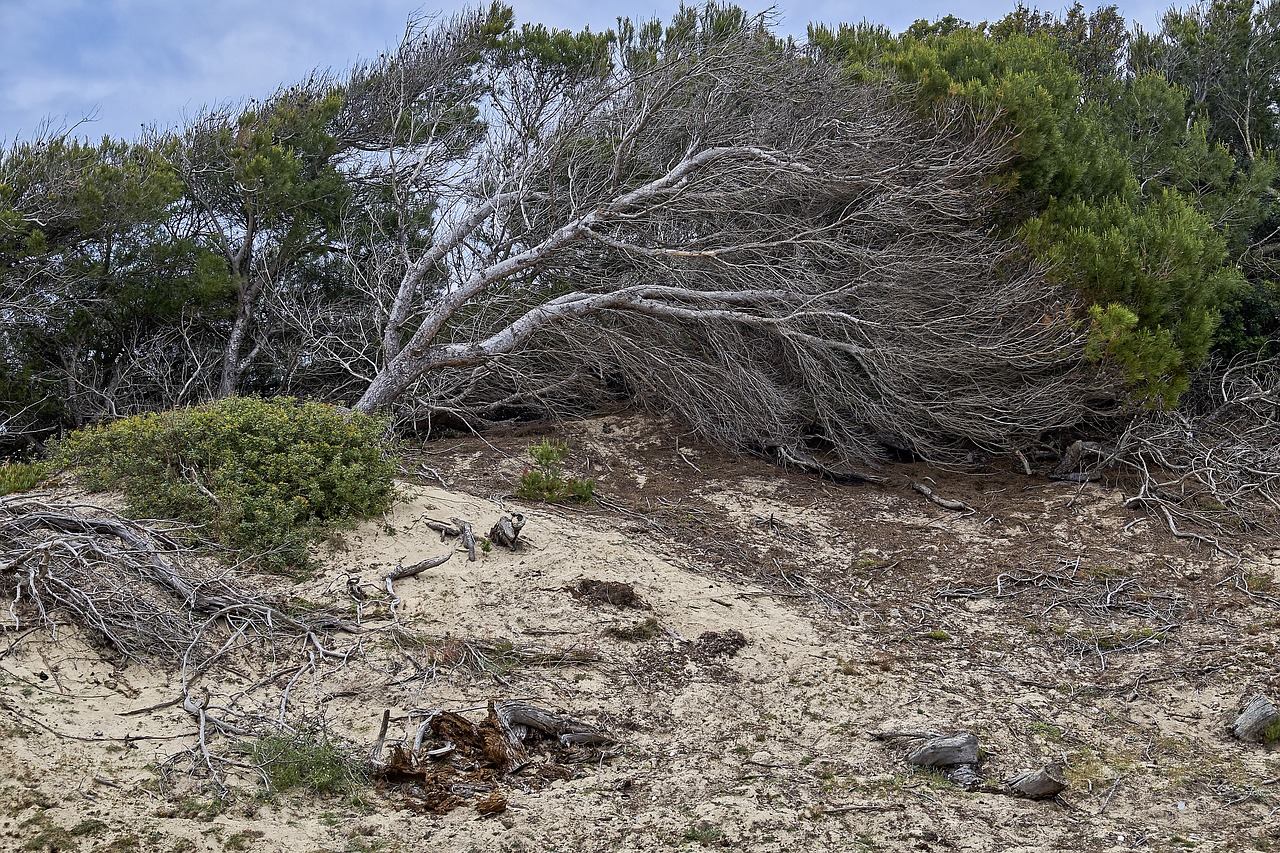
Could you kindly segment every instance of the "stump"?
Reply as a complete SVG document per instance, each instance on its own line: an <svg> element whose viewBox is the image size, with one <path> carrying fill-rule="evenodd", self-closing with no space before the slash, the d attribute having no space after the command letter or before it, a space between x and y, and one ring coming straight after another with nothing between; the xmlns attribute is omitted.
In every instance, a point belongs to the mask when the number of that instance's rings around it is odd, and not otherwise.
<svg viewBox="0 0 1280 853"><path fill-rule="evenodd" d="M1005 780L1006 784L1015 792L1031 799L1044 799L1055 796L1068 786L1061 765L1051 764L1037 770L1024 772Z"/></svg>
<svg viewBox="0 0 1280 853"><path fill-rule="evenodd" d="M1262 743L1280 740L1280 712L1266 696L1260 694L1254 696L1247 704L1232 726L1233 735L1240 740Z"/></svg>
<svg viewBox="0 0 1280 853"><path fill-rule="evenodd" d="M944 767L952 765L979 763L980 751L977 737L971 733L962 733L946 737L931 738L910 751L907 756L908 762L914 765L929 767Z"/></svg>
<svg viewBox="0 0 1280 853"><path fill-rule="evenodd" d="M517 541L525 523L525 517L519 513L513 513L509 515L503 515L493 526L489 535L491 542L508 548L514 551L518 548Z"/></svg>

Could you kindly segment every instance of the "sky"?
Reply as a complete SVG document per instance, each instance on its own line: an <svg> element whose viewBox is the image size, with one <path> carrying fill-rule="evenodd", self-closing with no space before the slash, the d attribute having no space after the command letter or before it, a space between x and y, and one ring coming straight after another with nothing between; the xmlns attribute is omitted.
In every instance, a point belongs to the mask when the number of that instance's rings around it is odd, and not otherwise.
<svg viewBox="0 0 1280 853"><path fill-rule="evenodd" d="M412 0L0 0L0 145L35 138L45 129L73 131L76 136L136 138L143 127L174 128L205 106L270 95L278 86L305 79L314 68L344 70L360 58L373 57L398 43L411 16L451 14L464 5L426 6ZM1016 0L901 0L888 4L855 0L793 0L775 6L780 32L802 37L810 21L831 23L869 20L899 32L916 19L935 19L949 13L968 20L996 20L1016 6ZM562 28L603 30L613 26L618 16L669 18L680 0L512 0L518 22L531 21ZM1118 4L1125 17L1152 28L1169 1L1129 0ZM764 3L738 2L751 11L762 11ZM1058 5L1031 2L1027 4L1058 12Z"/></svg>

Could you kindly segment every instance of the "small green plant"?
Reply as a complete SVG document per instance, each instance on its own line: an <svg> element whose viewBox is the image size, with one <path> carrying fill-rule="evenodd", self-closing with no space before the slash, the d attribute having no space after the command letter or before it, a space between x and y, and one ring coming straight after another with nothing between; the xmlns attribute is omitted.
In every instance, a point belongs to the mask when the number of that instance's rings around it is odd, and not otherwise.
<svg viewBox="0 0 1280 853"><path fill-rule="evenodd" d="M209 821L221 814L230 806L230 801L222 796L206 799L190 796L182 799L175 804L175 812L181 817L194 820Z"/></svg>
<svg viewBox="0 0 1280 853"><path fill-rule="evenodd" d="M48 475L47 466L37 463L6 462L0 464L0 496L27 491L35 488Z"/></svg>
<svg viewBox="0 0 1280 853"><path fill-rule="evenodd" d="M952 639L951 635L943 629L933 629L924 636L929 640L937 642L946 642Z"/></svg>
<svg viewBox="0 0 1280 853"><path fill-rule="evenodd" d="M263 736L252 743L250 749L253 763L259 768L271 794L301 788L323 795L352 795L367 781L368 775L364 764L322 729L301 729L294 732L279 732Z"/></svg>
<svg viewBox="0 0 1280 853"><path fill-rule="evenodd" d="M683 833L683 838L687 841L694 842L705 845L720 841L724 836L724 832L716 825L708 821L703 820L686 827Z"/></svg>
<svg viewBox="0 0 1280 853"><path fill-rule="evenodd" d="M250 849L254 842L264 837L265 833L260 830L244 830L233 834L226 839L223 844L224 851L246 851Z"/></svg>
<svg viewBox="0 0 1280 853"><path fill-rule="evenodd" d="M114 488L123 490L133 516L177 519L200 526L199 534L210 541L254 554L263 568L277 571L303 569L309 564L308 542L324 539L332 530L387 511L394 499L393 476L396 467L381 448L385 422L323 404L289 399L231 398L204 406L139 416L73 433L53 446L50 459L56 464L75 468L81 483L94 492Z"/></svg>
<svg viewBox="0 0 1280 853"><path fill-rule="evenodd" d="M563 464L570 450L566 444L543 439L540 443L529 446L528 452L535 466L526 469L521 475L515 494L518 498L555 503L567 501L581 503L590 503L594 498L595 480L564 477Z"/></svg>
<svg viewBox="0 0 1280 853"><path fill-rule="evenodd" d="M605 629L607 635L616 639L627 642L644 642L652 639L659 633L660 625L657 619L653 617L648 617L630 625L615 625Z"/></svg>
<svg viewBox="0 0 1280 853"><path fill-rule="evenodd" d="M1268 744L1280 742L1280 719L1277 719L1263 731L1261 739L1262 743Z"/></svg>

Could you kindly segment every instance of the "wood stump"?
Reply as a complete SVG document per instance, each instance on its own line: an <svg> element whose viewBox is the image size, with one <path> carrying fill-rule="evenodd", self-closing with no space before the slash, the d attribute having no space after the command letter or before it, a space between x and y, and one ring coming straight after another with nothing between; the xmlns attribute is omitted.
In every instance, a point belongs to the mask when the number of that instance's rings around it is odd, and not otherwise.
<svg viewBox="0 0 1280 853"><path fill-rule="evenodd" d="M494 524L489 535L491 542L513 550L517 550L517 540L525 523L525 517L519 513L513 513L509 515L504 515Z"/></svg>
<svg viewBox="0 0 1280 853"><path fill-rule="evenodd" d="M1027 771L1005 780L1007 785L1015 792L1031 799L1044 799L1055 796L1068 786L1064 775L1062 765L1050 764L1038 770Z"/></svg>
<svg viewBox="0 0 1280 853"><path fill-rule="evenodd" d="M1259 694L1254 696L1247 704L1232 726L1233 735L1238 739L1251 742L1262 743L1280 740L1280 712L1267 696Z"/></svg>

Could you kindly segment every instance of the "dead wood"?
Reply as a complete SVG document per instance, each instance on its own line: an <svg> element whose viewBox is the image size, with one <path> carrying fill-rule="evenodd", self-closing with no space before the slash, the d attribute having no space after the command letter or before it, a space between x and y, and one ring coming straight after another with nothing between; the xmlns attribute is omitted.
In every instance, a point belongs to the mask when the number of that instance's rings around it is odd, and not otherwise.
<svg viewBox="0 0 1280 853"><path fill-rule="evenodd" d="M1260 743L1280 740L1280 712L1268 697L1260 694L1252 697L1233 724L1232 731L1235 737L1241 740Z"/></svg>
<svg viewBox="0 0 1280 853"><path fill-rule="evenodd" d="M796 444L765 444L765 453L784 467L794 468L816 474L821 477L839 483L863 483L882 484L887 482L886 478L855 469L846 465L838 468L825 464L803 450Z"/></svg>
<svg viewBox="0 0 1280 853"><path fill-rule="evenodd" d="M520 513L513 513L501 517L492 527L489 534L490 541L513 550L517 550L517 540L525 524L525 517Z"/></svg>
<svg viewBox="0 0 1280 853"><path fill-rule="evenodd" d="M598 747L617 742L608 733L570 717L517 700L489 700L485 719L477 723L456 712L440 710L430 711L416 733L411 746L395 745L385 765L374 761L374 777L383 783L397 785L424 809L442 814L470 800L477 811L486 815L499 813L506 808L505 781L519 773L522 788L570 778L575 774L572 765L586 757L609 755L598 750L584 752L584 747ZM546 753L540 757L533 755L540 747Z"/></svg>
<svg viewBox="0 0 1280 853"><path fill-rule="evenodd" d="M385 576L386 581L397 581L418 575L425 571L443 564L451 557L449 553L444 555L420 561L407 567L400 567Z"/></svg>
<svg viewBox="0 0 1280 853"><path fill-rule="evenodd" d="M356 630L356 626L335 615L321 611L300 615L285 614L277 605L275 598L234 579L228 571L200 558L176 541L161 523L133 521L89 505L56 505L36 499L0 499L0 575L10 586L18 620L52 626L62 615L89 629L122 655L135 660L158 657L169 661L190 659L192 646L202 644L209 621L237 620L265 636L325 633L335 630Z"/></svg>
<svg viewBox="0 0 1280 853"><path fill-rule="evenodd" d="M974 734L966 732L950 736L931 738L911 750L907 755L907 761L913 765L936 768L964 764L976 764L980 758L980 749L978 739Z"/></svg>
<svg viewBox="0 0 1280 853"><path fill-rule="evenodd" d="M462 538L462 542L468 553L468 561L473 563L476 559L476 542L471 523L455 517L451 519L452 522L459 531Z"/></svg>
<svg viewBox="0 0 1280 853"><path fill-rule="evenodd" d="M534 731L560 740L563 745L574 743L611 743L615 741L612 737L594 727L566 716L545 710L522 701L510 700L490 703L492 711L514 742L523 742Z"/></svg>
<svg viewBox="0 0 1280 853"><path fill-rule="evenodd" d="M960 501L941 497L936 494L929 487L918 481L912 479L911 486L913 490L923 495L932 502L944 508L956 511L962 511L972 513L977 512L970 506Z"/></svg>
<svg viewBox="0 0 1280 853"><path fill-rule="evenodd" d="M443 543L447 537L457 537L462 535L462 530L450 523L428 518L423 518L422 523L430 529L436 530L441 534L440 538Z"/></svg>
<svg viewBox="0 0 1280 853"><path fill-rule="evenodd" d="M1005 784L1017 794L1032 799L1044 799L1055 796L1068 786L1061 764L1050 764L1038 770L1026 771L1005 780Z"/></svg>
<svg viewBox="0 0 1280 853"><path fill-rule="evenodd" d="M982 786L984 781L978 770L978 765L974 763L959 763L939 768L944 776L953 783L967 790L974 790Z"/></svg>

